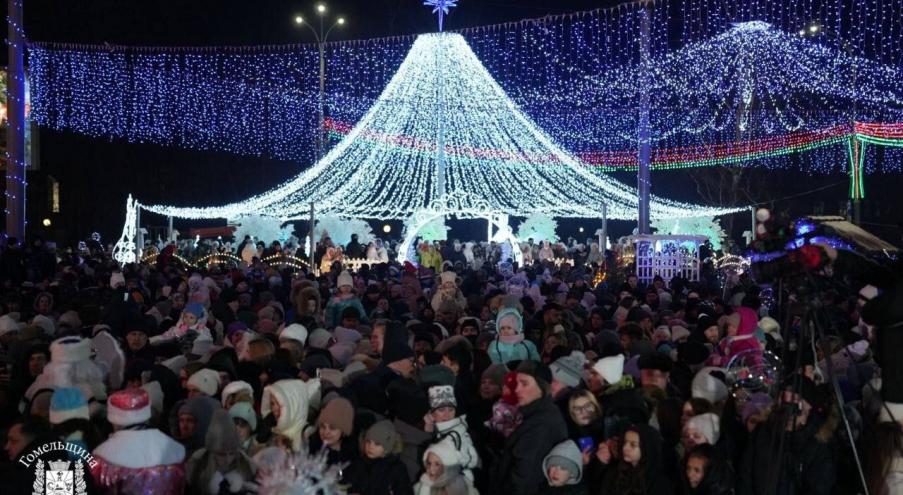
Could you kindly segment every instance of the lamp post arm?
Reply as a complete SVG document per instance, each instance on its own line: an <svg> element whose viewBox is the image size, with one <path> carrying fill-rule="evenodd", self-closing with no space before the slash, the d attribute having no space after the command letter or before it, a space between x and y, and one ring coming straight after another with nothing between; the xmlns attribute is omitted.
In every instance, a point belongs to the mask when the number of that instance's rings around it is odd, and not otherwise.
<svg viewBox="0 0 903 495"><path fill-rule="evenodd" d="M318 44L322 43L320 35L309 23L305 22L304 21L303 25L310 29L314 36Z"/></svg>
<svg viewBox="0 0 903 495"><path fill-rule="evenodd" d="M334 28L338 25L338 21L335 21L328 29L325 34L323 38L323 43L326 43L328 39L329 35Z"/></svg>

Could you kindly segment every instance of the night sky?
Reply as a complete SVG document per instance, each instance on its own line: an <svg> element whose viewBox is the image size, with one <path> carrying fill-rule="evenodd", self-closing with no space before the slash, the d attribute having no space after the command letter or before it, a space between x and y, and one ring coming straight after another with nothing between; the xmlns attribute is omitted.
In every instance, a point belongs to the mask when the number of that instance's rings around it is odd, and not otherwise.
<svg viewBox="0 0 903 495"><path fill-rule="evenodd" d="M108 240L117 237L123 221L125 197L130 191L145 202L190 205L219 204L242 199L295 175L304 164L217 153L100 140L69 133L40 130L41 174L50 174L61 182L62 212L44 234L70 242L99 230ZM26 35L30 40L131 45L244 45L313 42L310 32L295 25L293 17L315 18L315 2L211 0L26 0L25 5ZM331 16L343 15L348 23L331 35L330 40L357 39L436 31L436 19L419 0L326 0ZM445 21L448 30L611 6L621 2L606 0L520 0L496 1L462 0ZM653 175L653 191L664 196L697 201L685 180L662 174ZM566 221L564 235L574 235L579 224L591 232L599 227L591 221ZM824 192L828 209L844 198L843 184ZM837 183L841 176L808 178L808 185ZM463 237L478 236L484 227L453 232ZM144 223L162 226L166 219L150 214ZM32 195L41 196L43 183L32 182ZM781 197L782 191L776 188L767 197ZM631 184L636 180L628 175L621 178ZM28 215L33 226L41 220ZM673 191L674 184L681 184L678 191ZM629 230L626 221L620 230Z"/></svg>

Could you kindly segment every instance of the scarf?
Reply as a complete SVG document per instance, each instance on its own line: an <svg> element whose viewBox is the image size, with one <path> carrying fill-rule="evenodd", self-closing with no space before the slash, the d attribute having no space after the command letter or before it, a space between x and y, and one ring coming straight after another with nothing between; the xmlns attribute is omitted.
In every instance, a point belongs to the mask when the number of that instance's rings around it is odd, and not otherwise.
<svg viewBox="0 0 903 495"><path fill-rule="evenodd" d="M443 473L437 480L431 480L426 473L423 474L420 481L426 487L428 487L431 495L468 495L469 491L466 479L462 474L461 466L445 466Z"/></svg>
<svg viewBox="0 0 903 495"><path fill-rule="evenodd" d="M506 344L511 344L511 345L519 343L524 340L524 335L521 333L508 336L499 335L498 338L499 342Z"/></svg>

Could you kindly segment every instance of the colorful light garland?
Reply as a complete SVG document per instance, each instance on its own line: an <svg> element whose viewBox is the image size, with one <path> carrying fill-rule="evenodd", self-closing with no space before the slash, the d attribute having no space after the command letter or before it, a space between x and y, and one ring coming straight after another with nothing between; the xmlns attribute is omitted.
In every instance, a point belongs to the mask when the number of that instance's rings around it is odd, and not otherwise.
<svg viewBox="0 0 903 495"><path fill-rule="evenodd" d="M714 145L653 150L652 169L665 170L733 164L806 151L847 141L852 135L848 126L836 126L817 131L806 131L752 141ZM554 155L532 156L522 152L508 153L501 150L475 149L471 147L454 147L446 146L446 153L476 160L485 159L504 159L515 160L531 166L561 164ZM576 155L584 165L604 172L617 171L635 171L637 167L637 151L624 152L589 152ZM411 136L391 136L366 133L361 139L409 149L411 153L435 153L436 143L419 141ZM332 138L339 139L350 132L351 125L330 120L325 124Z"/></svg>

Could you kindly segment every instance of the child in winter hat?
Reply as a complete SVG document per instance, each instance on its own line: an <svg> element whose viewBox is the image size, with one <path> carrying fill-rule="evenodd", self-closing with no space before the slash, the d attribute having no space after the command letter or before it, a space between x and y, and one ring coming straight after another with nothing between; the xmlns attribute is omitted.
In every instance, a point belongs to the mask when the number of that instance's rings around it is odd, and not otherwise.
<svg viewBox="0 0 903 495"><path fill-rule="evenodd" d="M517 372L511 371L505 375L502 396L492 407L492 413L490 419L485 422L486 426L491 430L499 432L505 437L509 437L522 422L523 417L518 408L515 391L517 384Z"/></svg>
<svg viewBox="0 0 903 495"><path fill-rule="evenodd" d="M582 477L583 457L577 444L572 440L567 440L555 446L543 460L543 470L550 488L549 492L565 491L556 488L580 484Z"/></svg>
<svg viewBox="0 0 903 495"><path fill-rule="evenodd" d="M186 464L187 477L189 491L196 493L244 493L245 484L253 479L254 473L252 461L242 449L240 437L228 412L219 408L213 413L205 439L205 448L199 450L190 457Z"/></svg>
<svg viewBox="0 0 903 495"><path fill-rule="evenodd" d="M157 345L174 341L187 339L192 341L196 338L213 341L213 339L208 328L206 327L207 319L207 312L203 305L197 302L191 302L184 307L179 322L164 333L150 338L151 345Z"/></svg>
<svg viewBox="0 0 903 495"><path fill-rule="evenodd" d="M428 393L431 410L424 418L424 430L433 433L438 442L445 442L458 453L459 459L458 463L464 471L465 476L472 482L473 478L472 469L480 467L481 461L469 434L466 419L466 415L456 416L457 403L455 397L453 387L448 385L437 385L429 388Z"/></svg>
<svg viewBox="0 0 903 495"><path fill-rule="evenodd" d="M357 309L361 322L366 322L366 312L359 298L355 295L353 279L349 272L343 271L338 277L336 285L337 291L335 295L329 299L325 309L325 314L326 324L329 328L333 328L341 323L341 315L346 308L352 308Z"/></svg>
<svg viewBox="0 0 903 495"><path fill-rule="evenodd" d="M357 453L355 448L346 441L354 434L354 419L355 415L354 408L350 401L343 397L335 397L328 401L316 420L317 431L318 435L312 438L310 449L312 453L322 450L327 450L327 463L331 465L346 462L352 459Z"/></svg>
<svg viewBox="0 0 903 495"><path fill-rule="evenodd" d="M243 448L247 453L253 442L253 436L257 429L257 415L253 408L253 404L248 402L237 402L230 407L228 412L234 423L240 439Z"/></svg>
<svg viewBox="0 0 903 495"><path fill-rule="evenodd" d="M349 485L347 493L411 493L411 482L406 468L399 455L403 446L392 422L388 420L381 420L370 427L363 436L362 443L363 456L352 462L344 472L344 482Z"/></svg>
<svg viewBox="0 0 903 495"><path fill-rule="evenodd" d="M720 419L715 413L706 413L694 416L688 420L683 429L683 436L682 441L685 448L688 451L697 445L706 444L715 445L718 441L720 437Z"/></svg>
<svg viewBox="0 0 903 495"><path fill-rule="evenodd" d="M429 446L424 453L422 459L424 473L414 487L414 495L431 495L437 493L443 493L447 495L478 495L471 480L464 475L460 466L458 453L446 442L438 442Z"/></svg>
<svg viewBox="0 0 903 495"><path fill-rule="evenodd" d="M496 320L497 339L491 342L487 351L493 363L506 363L516 360L529 360L540 361L540 356L533 342L525 340L523 332L523 320L519 311L515 308L506 307L499 310Z"/></svg>

